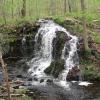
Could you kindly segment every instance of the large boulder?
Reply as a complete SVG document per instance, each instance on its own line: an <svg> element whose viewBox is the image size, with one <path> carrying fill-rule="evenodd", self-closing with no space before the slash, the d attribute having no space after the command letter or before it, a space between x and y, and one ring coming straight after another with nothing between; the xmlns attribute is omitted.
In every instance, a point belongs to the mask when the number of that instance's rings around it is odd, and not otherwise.
<svg viewBox="0 0 100 100"><path fill-rule="evenodd" d="M49 75L53 75L56 79L58 76L64 68L64 64L65 64L64 60L55 60L57 61L53 61L50 66L46 69L45 70L44 72Z"/></svg>
<svg viewBox="0 0 100 100"><path fill-rule="evenodd" d="M56 34L56 38L54 38L53 43L53 52L52 50L53 59L58 60L56 59L61 59L62 51L64 47L66 41L68 41L72 38L70 37L68 37L67 34L61 31L58 31Z"/></svg>
<svg viewBox="0 0 100 100"><path fill-rule="evenodd" d="M80 75L80 69L78 67L74 67L68 72L67 79L69 81L73 81L71 80L79 81Z"/></svg>
<svg viewBox="0 0 100 100"><path fill-rule="evenodd" d="M53 43L53 52L52 50L53 61L50 66L46 69L45 69L44 73L45 71L45 73L50 75L50 74L57 78L60 73L61 73L64 68L65 61L61 59L62 53L62 51L65 45L66 41L68 41L72 38L70 37L68 37L67 34L61 31L58 31L56 34L56 38L54 38ZM67 51L66 52L67 54Z"/></svg>

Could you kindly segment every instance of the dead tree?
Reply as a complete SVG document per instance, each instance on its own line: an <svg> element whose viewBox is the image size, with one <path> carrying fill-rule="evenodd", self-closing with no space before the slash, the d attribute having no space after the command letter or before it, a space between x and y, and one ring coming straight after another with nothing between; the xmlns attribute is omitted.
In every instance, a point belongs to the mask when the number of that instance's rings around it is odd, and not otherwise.
<svg viewBox="0 0 100 100"><path fill-rule="evenodd" d="M7 70L6 66L7 66L4 62L3 58L2 57L2 53L0 51L0 61L2 68L4 77L6 84L8 96L8 100L11 100L10 89L10 84L9 83Z"/></svg>
<svg viewBox="0 0 100 100"><path fill-rule="evenodd" d="M66 3L67 5L67 0L64 0L64 15L67 11L67 6Z"/></svg>
<svg viewBox="0 0 100 100"><path fill-rule="evenodd" d="M85 0L81 0L81 5L82 15L83 19L82 17L83 21L83 31L84 43L85 51L89 51L90 50L88 44L88 38L87 27L86 23L85 10Z"/></svg>
<svg viewBox="0 0 100 100"><path fill-rule="evenodd" d="M23 6L21 10L21 14L23 18L24 17L26 16L26 0L23 0Z"/></svg>
<svg viewBox="0 0 100 100"><path fill-rule="evenodd" d="M70 0L68 0L68 5L69 13L72 12Z"/></svg>
<svg viewBox="0 0 100 100"><path fill-rule="evenodd" d="M2 16L4 20L4 24L8 23L7 22L6 19L5 6L5 2L7 1L3 0L2 11Z"/></svg>
<svg viewBox="0 0 100 100"><path fill-rule="evenodd" d="M12 0L12 18L14 18L14 12L13 5L14 1Z"/></svg>

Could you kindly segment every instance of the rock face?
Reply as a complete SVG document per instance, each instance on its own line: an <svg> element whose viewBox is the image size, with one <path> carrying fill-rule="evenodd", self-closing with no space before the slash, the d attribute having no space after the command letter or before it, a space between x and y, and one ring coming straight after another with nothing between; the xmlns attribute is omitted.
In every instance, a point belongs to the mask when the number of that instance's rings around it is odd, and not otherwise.
<svg viewBox="0 0 100 100"><path fill-rule="evenodd" d="M69 38L64 32L60 32L60 31L56 33L56 37L53 41L53 52L52 53L53 59L58 60L56 59L61 59L62 51L64 47L66 41L68 41L72 38Z"/></svg>
<svg viewBox="0 0 100 100"><path fill-rule="evenodd" d="M64 60L56 60L52 62L50 66L46 69L45 69L44 73L45 72L46 74L53 75L56 79L60 73L64 68L64 63L65 65Z"/></svg>
<svg viewBox="0 0 100 100"><path fill-rule="evenodd" d="M63 47L64 49L65 42L70 40L72 38L69 38L64 32L60 32L60 31L56 33L56 37L53 41L53 48L52 55L54 60L51 64L46 70L45 68L45 73L50 75L50 74L54 76L56 79L60 73L64 68L64 64L65 64L64 60L61 59L62 53Z"/></svg>
<svg viewBox="0 0 100 100"><path fill-rule="evenodd" d="M4 58L6 58L10 57L15 59L19 59L18 60L24 56L25 57L26 55L26 57L33 54L34 48L34 43L35 43L34 39L36 34L39 27L39 25L27 23L26 22L24 23L19 24L19 26L14 27L11 31L10 29L10 33L9 30L7 34L9 34L9 35L8 38L11 38L11 40L13 40L15 41L11 41L9 44L10 48L8 53L5 55L4 54ZM9 37L11 34L11 36L14 35L12 38L10 37Z"/></svg>
<svg viewBox="0 0 100 100"><path fill-rule="evenodd" d="M68 75L67 76L67 80L69 81L76 80L74 81L79 81L80 75L80 71L78 67L73 67L73 69L69 71Z"/></svg>

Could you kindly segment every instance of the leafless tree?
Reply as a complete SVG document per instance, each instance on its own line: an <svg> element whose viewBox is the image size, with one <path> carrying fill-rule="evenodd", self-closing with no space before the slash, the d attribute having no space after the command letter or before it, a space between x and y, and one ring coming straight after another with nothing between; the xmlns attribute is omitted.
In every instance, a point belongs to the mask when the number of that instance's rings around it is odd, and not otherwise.
<svg viewBox="0 0 100 100"><path fill-rule="evenodd" d="M72 12L70 0L68 0L68 4L69 12Z"/></svg>
<svg viewBox="0 0 100 100"><path fill-rule="evenodd" d="M81 0L81 8L83 16L82 20L83 18L83 32L84 42L85 50L88 51L89 51L88 40L87 27L86 23L85 10L85 0Z"/></svg>
<svg viewBox="0 0 100 100"><path fill-rule="evenodd" d="M12 0L12 18L14 18L14 12L13 5L14 1Z"/></svg>
<svg viewBox="0 0 100 100"><path fill-rule="evenodd" d="M6 18L5 7L5 2L7 1L3 0L2 10L2 14L4 21L5 25L7 21L6 22Z"/></svg>
<svg viewBox="0 0 100 100"><path fill-rule="evenodd" d="M51 15L55 15L55 9L56 11L55 6L56 5L55 2L56 4L55 0L51 0L50 8L51 10Z"/></svg>
<svg viewBox="0 0 100 100"><path fill-rule="evenodd" d="M64 15L67 11L67 6L66 3L67 5L67 0L64 0Z"/></svg>
<svg viewBox="0 0 100 100"><path fill-rule="evenodd" d="M11 100L10 89L10 84L9 83L7 70L6 66L7 66L4 62L3 58L2 57L2 53L0 51L0 61L2 68L4 77L6 84L8 96L8 100Z"/></svg>
<svg viewBox="0 0 100 100"><path fill-rule="evenodd" d="M23 18L24 17L26 16L26 0L23 0L23 6L21 10L21 14Z"/></svg>

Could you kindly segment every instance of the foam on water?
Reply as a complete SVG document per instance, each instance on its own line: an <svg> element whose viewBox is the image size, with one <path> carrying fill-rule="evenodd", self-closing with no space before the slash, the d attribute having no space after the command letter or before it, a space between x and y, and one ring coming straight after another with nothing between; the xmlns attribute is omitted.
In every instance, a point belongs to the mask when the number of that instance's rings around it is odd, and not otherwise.
<svg viewBox="0 0 100 100"><path fill-rule="evenodd" d="M81 86L88 86L92 84L94 84L89 82L84 81L80 81L79 84Z"/></svg>

